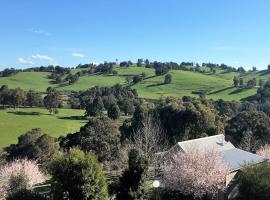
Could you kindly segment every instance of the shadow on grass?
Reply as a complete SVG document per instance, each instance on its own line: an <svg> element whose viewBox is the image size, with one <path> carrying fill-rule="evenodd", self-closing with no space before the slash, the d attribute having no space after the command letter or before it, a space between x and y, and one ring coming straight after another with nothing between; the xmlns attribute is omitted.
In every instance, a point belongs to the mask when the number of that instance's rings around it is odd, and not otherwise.
<svg viewBox="0 0 270 200"><path fill-rule="evenodd" d="M233 94L237 94L248 90L250 89L244 88L239 88L229 93L230 95Z"/></svg>
<svg viewBox="0 0 270 200"><path fill-rule="evenodd" d="M223 88L219 90L218 90L208 93L208 95L215 94L228 90L233 88L233 86L228 87L224 88Z"/></svg>
<svg viewBox="0 0 270 200"><path fill-rule="evenodd" d="M87 119L83 116L67 116L65 117L58 117L58 119L69 120L83 120Z"/></svg>
<svg viewBox="0 0 270 200"><path fill-rule="evenodd" d="M154 87L163 85L167 85L164 83L157 83L155 84L148 85L145 87Z"/></svg>
<svg viewBox="0 0 270 200"><path fill-rule="evenodd" d="M10 111L6 113L8 113L18 115L27 115L34 116L45 115L47 115L39 112L30 112L16 111Z"/></svg>

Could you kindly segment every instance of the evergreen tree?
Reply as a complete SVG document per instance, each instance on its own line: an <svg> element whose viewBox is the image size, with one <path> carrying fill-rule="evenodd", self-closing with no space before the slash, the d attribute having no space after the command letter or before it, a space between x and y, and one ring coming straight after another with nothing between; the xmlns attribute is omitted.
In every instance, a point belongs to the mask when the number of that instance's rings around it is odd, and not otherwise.
<svg viewBox="0 0 270 200"><path fill-rule="evenodd" d="M50 169L52 177L52 189L53 199L58 200L66 199L73 200L81 199L88 200L104 200L108 199L108 191L106 179L101 167L98 162L95 155L92 153L85 153L80 150L76 149L72 149L68 152L59 152L54 158L51 164Z"/></svg>
<svg viewBox="0 0 270 200"><path fill-rule="evenodd" d="M125 170L121 178L120 179L119 190L117 194L117 199L120 200L141 200L145 199L145 185L146 173L148 168L148 164L146 160L139 154L138 150L132 149L129 153L129 162L128 169Z"/></svg>
<svg viewBox="0 0 270 200"><path fill-rule="evenodd" d="M118 119L120 116L120 110L117 104L114 104L110 106L108 110L108 117L114 120Z"/></svg>

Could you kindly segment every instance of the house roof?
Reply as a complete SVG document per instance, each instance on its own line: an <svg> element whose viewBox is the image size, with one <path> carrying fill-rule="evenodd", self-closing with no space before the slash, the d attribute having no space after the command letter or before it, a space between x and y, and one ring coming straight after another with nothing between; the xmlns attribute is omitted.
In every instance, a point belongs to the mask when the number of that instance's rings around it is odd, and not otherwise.
<svg viewBox="0 0 270 200"><path fill-rule="evenodd" d="M217 149L222 151L230 149L235 148L232 144L231 142L227 142L225 139L225 136L222 134L218 135L212 136L200 138L197 139L180 142L177 143L177 144L184 152L188 151L188 149L195 147L199 149L202 149L217 148Z"/></svg>
<svg viewBox="0 0 270 200"><path fill-rule="evenodd" d="M167 154L171 155L180 151L187 152L191 149L196 148L200 150L204 150L212 148L216 148L216 149L220 150L223 155L224 160L228 163L230 172L231 171L235 171L240 169L244 166L247 165L260 163L265 161L267 159L263 157L234 147L234 146L231 142L227 141L225 141L225 136L222 134L219 135L211 136L197 139L180 142L179 142L166 152L163 152L163 156Z"/></svg>
<svg viewBox="0 0 270 200"><path fill-rule="evenodd" d="M257 164L265 161L267 159L263 157L256 154L251 153L237 148L231 148L233 149L229 149L222 152L224 160L228 163L230 172L231 171L235 171L240 169L244 166L246 165Z"/></svg>

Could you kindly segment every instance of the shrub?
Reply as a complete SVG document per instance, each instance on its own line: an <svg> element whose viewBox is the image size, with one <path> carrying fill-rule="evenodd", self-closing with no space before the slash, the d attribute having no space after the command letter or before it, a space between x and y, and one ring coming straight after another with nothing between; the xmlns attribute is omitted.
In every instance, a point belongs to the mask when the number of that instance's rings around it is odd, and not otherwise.
<svg viewBox="0 0 270 200"><path fill-rule="evenodd" d="M65 153L59 152L54 158L50 166L50 169L52 177L52 193L54 199L66 199L75 200L79 199L90 200L104 200L108 199L108 192L106 179L103 173L102 169L93 153L85 153L78 149L71 149L70 151Z"/></svg>
<svg viewBox="0 0 270 200"><path fill-rule="evenodd" d="M269 180L270 174L270 164L268 163L262 163L262 164L251 166L246 168L240 173L239 180L239 199L242 200L255 200L253 199L260 200L268 200L270 197L270 178Z"/></svg>
<svg viewBox="0 0 270 200"><path fill-rule="evenodd" d="M6 197L6 200L46 200L47 198L41 195L36 192L29 190L25 189L21 189L23 190L19 190L11 193Z"/></svg>

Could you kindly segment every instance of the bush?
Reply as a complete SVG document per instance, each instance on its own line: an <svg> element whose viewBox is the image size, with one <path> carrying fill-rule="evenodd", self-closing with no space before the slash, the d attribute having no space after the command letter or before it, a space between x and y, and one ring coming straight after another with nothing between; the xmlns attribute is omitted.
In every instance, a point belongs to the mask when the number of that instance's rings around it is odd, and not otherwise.
<svg viewBox="0 0 270 200"><path fill-rule="evenodd" d="M139 154L138 150L132 149L129 153L129 165L128 169L125 170L121 178L120 179L119 190L117 195L117 199L120 200L130 200L145 199L145 192L146 194L145 187L145 183L146 173L148 168L148 164L146 160Z"/></svg>
<svg viewBox="0 0 270 200"><path fill-rule="evenodd" d="M50 169L52 177L52 190L53 198L61 200L64 199L77 200L75 199L94 200L104 200L108 199L108 191L106 179L103 173L102 169L93 153L85 153L78 149L71 149L70 151L65 153L59 152L54 158L50 166Z"/></svg>
<svg viewBox="0 0 270 200"><path fill-rule="evenodd" d="M20 190L19 190L15 192L10 193L7 197L6 200L46 200L47 198L41 195L36 192L30 190L24 189Z"/></svg>
<svg viewBox="0 0 270 200"><path fill-rule="evenodd" d="M239 200L255 200L253 199L260 200L269 200L270 198L270 164L268 163L262 163L262 164L249 167L245 168L240 174L239 179Z"/></svg>

